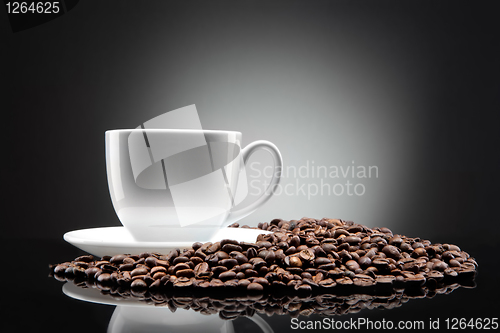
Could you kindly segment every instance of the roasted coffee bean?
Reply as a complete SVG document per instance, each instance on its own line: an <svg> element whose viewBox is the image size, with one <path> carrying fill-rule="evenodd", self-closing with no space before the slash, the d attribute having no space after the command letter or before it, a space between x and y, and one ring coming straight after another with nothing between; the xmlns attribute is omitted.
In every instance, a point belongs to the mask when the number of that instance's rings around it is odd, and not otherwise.
<svg viewBox="0 0 500 333"><path fill-rule="evenodd" d="M240 279L238 282L238 286L246 288L251 282L250 280L246 279Z"/></svg>
<svg viewBox="0 0 500 333"><path fill-rule="evenodd" d="M336 286L336 282L331 278L329 278L319 281L318 285L321 287L331 288Z"/></svg>
<svg viewBox="0 0 500 333"><path fill-rule="evenodd" d="M339 229L335 229L332 236L334 237L332 238L337 238L342 235L347 236L351 235L350 234L348 231L342 228L337 228Z"/></svg>
<svg viewBox="0 0 500 333"><path fill-rule="evenodd" d="M246 252L246 256L250 261L250 259L255 257L257 256L257 252L255 248L251 247L252 248L248 248Z"/></svg>
<svg viewBox="0 0 500 333"><path fill-rule="evenodd" d="M297 250L294 246L290 246L284 253L286 255L291 255L296 253L297 251Z"/></svg>
<svg viewBox="0 0 500 333"><path fill-rule="evenodd" d="M121 264L125 258L127 258L128 257L124 254L118 254L120 255L116 255L110 258L109 262L115 264Z"/></svg>
<svg viewBox="0 0 500 333"><path fill-rule="evenodd" d="M84 256L80 256L74 259L75 262L78 261L89 263L93 261L94 259L95 258L91 255L82 255Z"/></svg>
<svg viewBox="0 0 500 333"><path fill-rule="evenodd" d="M134 264L130 264L131 263L127 264L123 264L119 266L119 270L122 271L132 271L134 268L135 267Z"/></svg>
<svg viewBox="0 0 500 333"><path fill-rule="evenodd" d="M259 241L255 244L260 248L264 247L267 248L268 248L272 246L272 244L268 241Z"/></svg>
<svg viewBox="0 0 500 333"><path fill-rule="evenodd" d="M155 273L152 276L152 277L154 280L158 280L167 275L166 272L159 271Z"/></svg>
<svg viewBox="0 0 500 333"><path fill-rule="evenodd" d="M219 261L219 264L224 266L228 268L231 268L239 263L238 262L236 259L224 259Z"/></svg>
<svg viewBox="0 0 500 333"><path fill-rule="evenodd" d="M137 279L133 281L132 282L130 286L133 289L144 289L148 287L148 285L141 279Z"/></svg>
<svg viewBox="0 0 500 333"><path fill-rule="evenodd" d="M173 269L174 273L180 270L191 269L191 267L186 263L179 263L174 266L173 265Z"/></svg>
<svg viewBox="0 0 500 333"><path fill-rule="evenodd" d="M402 256L397 247L391 245L387 245L383 247L382 251L387 257L395 259L399 259L403 257Z"/></svg>
<svg viewBox="0 0 500 333"><path fill-rule="evenodd" d="M176 271L176 275L179 277L187 277L189 278L194 276L194 271L191 269L181 269Z"/></svg>
<svg viewBox="0 0 500 333"><path fill-rule="evenodd" d="M316 266L318 266L332 263L332 262L329 258L321 257L320 258L316 258L315 261Z"/></svg>
<svg viewBox="0 0 500 333"><path fill-rule="evenodd" d="M111 276L111 274L107 273L103 273L98 276L97 281L103 284L108 284L112 282L113 280Z"/></svg>
<svg viewBox="0 0 500 333"><path fill-rule="evenodd" d="M185 263L189 261L190 259L188 257L182 256L178 256L172 260L172 264L175 265L179 263ZM156 263L156 260L153 262L151 263ZM146 259L146 260L147 261L149 258ZM149 263L148 266L150 266Z"/></svg>
<svg viewBox="0 0 500 333"><path fill-rule="evenodd" d="M221 249L220 242L216 242L212 244L205 250L205 253L210 254L211 254L215 253Z"/></svg>
<svg viewBox="0 0 500 333"><path fill-rule="evenodd" d="M422 247L419 247L415 248L413 252L412 251L412 256L416 257L420 257L426 255L426 251L425 250L422 245ZM414 245L415 247L415 244Z"/></svg>
<svg viewBox="0 0 500 333"><path fill-rule="evenodd" d="M228 271L220 273L218 277L223 281L230 280L230 279L234 279L236 277L236 273L233 271Z"/></svg>
<svg viewBox="0 0 500 333"><path fill-rule="evenodd" d="M193 264L193 268L197 265L202 262L205 262L200 257L194 256L190 258L190 262Z"/></svg>
<svg viewBox="0 0 500 333"><path fill-rule="evenodd" d="M57 274L64 274L66 270L69 266L65 264L58 264L60 265L56 265L56 267L54 269L54 273Z"/></svg>
<svg viewBox="0 0 500 333"><path fill-rule="evenodd" d="M318 269L321 269L327 271L334 269L335 269L336 265L334 262L332 262L328 264L325 264L318 266Z"/></svg>
<svg viewBox="0 0 500 333"><path fill-rule="evenodd" d="M244 273L247 278L252 277L258 276L259 275L258 272L252 269L248 269L244 271Z"/></svg>
<svg viewBox="0 0 500 333"><path fill-rule="evenodd" d="M192 244L192 248L196 251L203 245L201 242L196 242Z"/></svg>
<svg viewBox="0 0 500 333"><path fill-rule="evenodd" d="M367 267L371 265L372 263L371 259L370 258L366 256L363 256L359 258L358 263L363 267Z"/></svg>
<svg viewBox="0 0 500 333"><path fill-rule="evenodd" d="M228 268L224 266L217 266L215 267L212 268L213 275L217 277L220 274L224 272L228 271Z"/></svg>
<svg viewBox="0 0 500 333"><path fill-rule="evenodd" d="M359 263L354 260L350 260L345 263L347 264L345 264L348 269L352 271L356 271L356 270L360 269Z"/></svg>
<svg viewBox="0 0 500 333"><path fill-rule="evenodd" d="M333 252L337 250L337 248L334 244L330 243L323 243L321 246L321 247L324 251L324 252L328 254Z"/></svg>
<svg viewBox="0 0 500 333"><path fill-rule="evenodd" d="M130 273L132 277L140 275L145 275L149 272L148 271L147 269L143 267L139 267L131 271L131 273Z"/></svg>
<svg viewBox="0 0 500 333"><path fill-rule="evenodd" d="M375 285L375 280L371 277L367 275L361 274L356 274L353 279L353 284L356 286L363 287L367 287Z"/></svg>
<svg viewBox="0 0 500 333"><path fill-rule="evenodd" d="M248 284L247 289L248 291L253 292L259 291L263 291L264 287L261 284L252 282L253 283Z"/></svg>
<svg viewBox="0 0 500 333"><path fill-rule="evenodd" d="M343 239L344 241L345 242L353 244L356 244L361 242L361 238L360 238L356 236L348 236Z"/></svg>
<svg viewBox="0 0 500 333"><path fill-rule="evenodd" d="M311 249L307 248L309 249L302 250L299 254L300 258L305 261L309 261L314 260L315 256Z"/></svg>
<svg viewBox="0 0 500 333"><path fill-rule="evenodd" d="M173 284L173 286L176 288L183 288L192 286L193 282L193 280L188 277L179 277L178 280L177 278Z"/></svg>
<svg viewBox="0 0 500 333"><path fill-rule="evenodd" d="M221 250L219 251L218 251L214 254L217 256L218 260L222 260L227 259L230 257L229 253L225 252Z"/></svg>
<svg viewBox="0 0 500 333"><path fill-rule="evenodd" d="M208 272L210 272L210 268L208 264L205 262L203 262L199 264L194 268L194 272L196 277L200 277L207 273Z"/></svg>
<svg viewBox="0 0 500 333"><path fill-rule="evenodd" d="M295 256L291 256L293 257L286 257L285 260L286 262L288 258L288 261L290 266L293 267L300 267L302 266L302 262L301 259Z"/></svg>
<svg viewBox="0 0 500 333"><path fill-rule="evenodd" d="M229 244L229 243L222 246L222 251L229 253L233 251L239 251L239 252L243 251L242 247L240 245L234 244Z"/></svg>
<svg viewBox="0 0 500 333"><path fill-rule="evenodd" d="M87 268L85 271L86 276L90 279L94 279L97 273L102 271L100 269L96 267L90 267L91 268Z"/></svg>
<svg viewBox="0 0 500 333"><path fill-rule="evenodd" d="M270 249L265 257L265 261L268 263L273 263L276 258L275 252L271 250Z"/></svg>
<svg viewBox="0 0 500 333"><path fill-rule="evenodd" d="M219 279L212 279L210 282L210 287L215 288L217 288L224 287L224 283Z"/></svg>

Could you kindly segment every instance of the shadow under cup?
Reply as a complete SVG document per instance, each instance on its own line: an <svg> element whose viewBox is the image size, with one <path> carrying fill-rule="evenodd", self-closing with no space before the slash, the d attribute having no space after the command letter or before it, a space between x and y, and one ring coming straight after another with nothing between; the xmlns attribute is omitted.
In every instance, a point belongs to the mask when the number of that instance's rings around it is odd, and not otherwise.
<svg viewBox="0 0 500 333"><path fill-rule="evenodd" d="M230 218L232 208L245 198L248 191L241 144L241 133L229 131L147 129L127 129L106 131L106 163L109 189L114 208L121 222L137 241L171 241L180 242L209 241L221 228L235 221Z"/></svg>

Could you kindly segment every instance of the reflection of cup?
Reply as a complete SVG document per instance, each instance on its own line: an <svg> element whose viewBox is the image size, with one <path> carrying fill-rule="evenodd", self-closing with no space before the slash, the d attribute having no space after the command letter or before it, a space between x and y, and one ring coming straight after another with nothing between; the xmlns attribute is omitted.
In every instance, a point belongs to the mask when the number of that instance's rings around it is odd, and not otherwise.
<svg viewBox="0 0 500 333"><path fill-rule="evenodd" d="M232 322L228 320L222 320L217 314L207 315L191 310L179 309L174 313L165 307L147 307L117 306L108 325L108 333L155 332L170 332L181 333L185 332L224 333L234 333L234 328ZM267 322L266 322L256 314L252 317L247 317L256 324L260 331L267 333L274 332Z"/></svg>
<svg viewBox="0 0 500 333"><path fill-rule="evenodd" d="M276 146L266 141L256 141L241 150L241 133L229 131L149 129L128 129L106 131L106 160L109 190L115 210L122 224L129 230L136 240L145 241L207 241L222 227L247 216L268 200L279 182L282 165L282 158ZM269 151L273 157L275 170L268 191L251 204L241 208L235 206L242 201L247 193L244 165L252 153L260 148Z"/></svg>

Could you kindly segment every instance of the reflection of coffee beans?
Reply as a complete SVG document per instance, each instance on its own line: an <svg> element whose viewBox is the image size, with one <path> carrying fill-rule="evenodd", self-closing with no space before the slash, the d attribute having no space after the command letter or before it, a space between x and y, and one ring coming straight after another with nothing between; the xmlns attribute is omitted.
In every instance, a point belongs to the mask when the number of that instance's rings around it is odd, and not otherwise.
<svg viewBox="0 0 500 333"><path fill-rule="evenodd" d="M475 260L457 246L448 244L433 244L429 241L394 234L388 228L372 228L337 219L316 219L304 218L297 221L273 220L269 223L260 223L259 228L274 232L259 235L255 243L239 242L230 239L212 243L194 243L192 249L174 250L167 254L149 253L104 257L98 260L91 256L81 256L72 261L52 266L55 277L85 278L107 286L117 285L134 289L150 289L198 287L203 288L242 288L253 292L276 288L288 287L301 292L310 292L316 289L332 288L337 286L374 287L420 287L428 283L433 286L444 280L459 277L474 278L477 266Z"/></svg>

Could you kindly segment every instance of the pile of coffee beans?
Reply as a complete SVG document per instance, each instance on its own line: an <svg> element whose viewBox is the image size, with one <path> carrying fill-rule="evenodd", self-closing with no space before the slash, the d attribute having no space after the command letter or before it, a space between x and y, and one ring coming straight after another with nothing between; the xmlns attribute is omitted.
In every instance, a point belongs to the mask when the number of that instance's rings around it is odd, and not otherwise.
<svg viewBox="0 0 500 333"><path fill-rule="evenodd" d="M427 240L394 234L388 228L371 228L348 221L337 219L321 219L303 218L290 221L275 219L268 223L259 223L258 228L273 232L259 235L255 243L239 242L227 239L212 243L194 243L190 249L174 250L167 254L154 253L126 254L105 257L98 259L88 255L79 257L72 261L51 266L54 276L62 280L75 279L95 281L104 287L129 289L137 291L171 289L243 290L252 293L261 293L265 291L283 289L306 293L324 293L333 288L361 288L365 293L371 289L375 290L425 287L433 289L439 288L441 283L449 284L455 279L473 279L477 269L476 261L456 245L433 243ZM230 227L240 227L237 223Z"/></svg>

